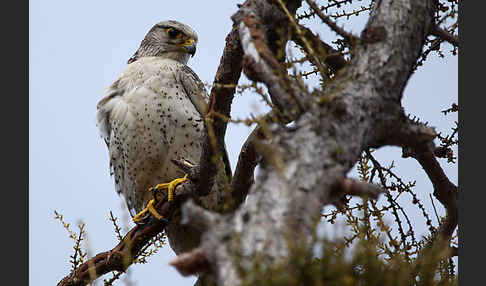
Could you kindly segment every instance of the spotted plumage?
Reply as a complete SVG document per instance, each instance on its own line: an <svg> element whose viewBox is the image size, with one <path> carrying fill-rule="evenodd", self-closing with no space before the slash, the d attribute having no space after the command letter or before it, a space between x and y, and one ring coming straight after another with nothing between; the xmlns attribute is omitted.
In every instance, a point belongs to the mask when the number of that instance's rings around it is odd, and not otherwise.
<svg viewBox="0 0 486 286"><path fill-rule="evenodd" d="M111 172L115 180L116 191L123 195L132 216L142 210L152 195L147 189L159 183L167 182L184 175L170 160L183 158L193 162L198 162L201 150L201 138L204 129L203 116L206 112L207 94L203 85L199 78L186 64L190 56L194 55L196 49L197 35L190 27L175 21L164 21L153 26L143 40L139 48L129 60L126 68L114 83L107 89L106 96L99 101L97 116L99 128L109 150Z"/></svg>

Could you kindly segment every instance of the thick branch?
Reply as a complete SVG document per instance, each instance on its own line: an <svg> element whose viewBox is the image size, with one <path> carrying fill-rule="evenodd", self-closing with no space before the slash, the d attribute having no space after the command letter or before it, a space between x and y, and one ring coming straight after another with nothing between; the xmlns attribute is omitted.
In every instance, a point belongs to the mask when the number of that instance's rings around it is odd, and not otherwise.
<svg viewBox="0 0 486 286"><path fill-rule="evenodd" d="M458 194L458 188L449 180L436 158L435 150L436 150L433 140L437 134L433 129L423 124L417 123L403 116L402 119L397 123L396 127L392 133L384 143L391 145L401 146L403 151L402 157L412 157L416 159L425 171L432 183L434 188L434 196L445 206L447 213L446 221L441 224L439 232L439 237L445 241L449 240L457 226L458 220L457 200Z"/></svg>
<svg viewBox="0 0 486 286"><path fill-rule="evenodd" d="M395 127L401 116L400 100L414 64L419 56L432 22L435 1L383 0L377 2L362 35L365 40L356 45L354 55L347 68L320 93L314 96L331 99L324 104L308 104L291 128L275 125L268 127L274 137L264 142L264 149L272 151L264 155L259 174L250 190L246 203L204 232L200 248L207 256L213 278L220 285L232 285L241 283L240 270L251 271L256 255L262 264L284 262L290 251L289 244L305 245L305 239L313 234L323 206L331 202L331 190L344 179L346 174L358 159L362 151L379 142L385 142L385 138ZM238 30L245 55L245 73L252 79L262 81L274 94L274 101L282 100L279 109L296 107L294 99L298 99L307 104L313 102L305 99L305 92L299 86L287 81L279 62L268 56L266 46L276 38L281 46L288 40L277 32L288 26L288 19L276 1L266 1L248 0L242 5L237 17L232 18ZM288 10L293 14L302 1L290 1L285 2ZM353 188L351 183L346 189L355 190L364 188Z"/></svg>
<svg viewBox="0 0 486 286"><path fill-rule="evenodd" d="M458 223L458 213L457 206L458 188L449 180L436 158L436 149L433 140L437 135L435 130L425 125L414 121L402 115L400 119L396 122L396 126L390 135L382 142L378 145L383 144L401 146L403 149L402 157L412 157L416 159L425 171L432 183L434 188L434 196L445 206L447 213L447 218L441 225L438 234L441 240L449 241Z"/></svg>
<svg viewBox="0 0 486 286"><path fill-rule="evenodd" d="M427 174L433 185L434 189L434 195L444 206L447 212L447 216L445 221L441 223L438 233L439 238L445 241L449 241L458 223L458 211L457 207L458 191L458 187L449 180L436 158L433 151L434 149L432 145L413 146L415 147L404 148L403 156L406 157L411 156L417 160Z"/></svg>
<svg viewBox="0 0 486 286"><path fill-rule="evenodd" d="M243 145L240 152L237 165L235 171L231 184L232 198L232 202L235 206L239 206L243 202L247 195L250 188L254 182L254 171L257 165L260 156L257 151L257 141L264 137L260 129L261 128L256 128L249 136Z"/></svg>
<svg viewBox="0 0 486 286"><path fill-rule="evenodd" d="M352 179L348 179L346 178L332 191L337 193L337 195L341 194L348 195L363 197L368 197L376 200L380 194L386 192L382 188L375 184L365 183L358 180Z"/></svg>
<svg viewBox="0 0 486 286"><path fill-rule="evenodd" d="M215 114L219 114L230 119L231 104L234 97L235 89L241 74L242 66L242 58L243 54L239 40L238 30L234 27L226 38L226 44L218 67L210 94L209 109L208 113L205 118L206 128L206 136L203 142L203 149L201 155L199 166L199 187L205 187L205 189L200 190L199 194L207 194L212 186L212 181L217 171L217 167L214 163L213 158L214 155L223 159L227 176L231 178L231 170L225 147L224 139L226 134L227 122Z"/></svg>

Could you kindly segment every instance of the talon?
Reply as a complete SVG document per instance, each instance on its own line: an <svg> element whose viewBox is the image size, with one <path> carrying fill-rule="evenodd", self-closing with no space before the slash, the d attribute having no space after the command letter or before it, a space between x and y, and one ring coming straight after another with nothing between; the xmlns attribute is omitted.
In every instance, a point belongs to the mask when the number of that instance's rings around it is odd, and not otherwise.
<svg viewBox="0 0 486 286"><path fill-rule="evenodd" d="M156 219L161 220L165 220L162 215L159 214L155 208L154 205L156 203L155 199L151 199L147 204L147 206L141 211L132 219L135 223L139 224L143 219L145 219L147 214L149 213L153 215Z"/></svg>
<svg viewBox="0 0 486 286"><path fill-rule="evenodd" d="M153 205L156 203L156 194L159 190L167 188L168 190L168 202L173 201L174 197L174 193L175 187L179 184L184 182L188 180L188 173L182 178L178 178L168 183L159 184L154 187L149 188L149 191L151 191L154 198L150 200L145 208L137 214L131 219L136 223L140 223L144 219L145 219L147 214L149 213L159 220L165 220L162 215L159 214Z"/></svg>
<svg viewBox="0 0 486 286"><path fill-rule="evenodd" d="M168 183L159 184L154 187L153 189L156 191L158 190L167 188L168 190L168 202L173 201L174 194L174 190L177 185L186 181L187 181L188 174L187 174L182 178L178 178Z"/></svg>
<svg viewBox="0 0 486 286"><path fill-rule="evenodd" d="M155 202L155 200L153 199L151 200L150 200L146 207L148 211L149 212L156 218L159 220L162 220L163 218L163 216L159 214L156 210L153 205Z"/></svg>
<svg viewBox="0 0 486 286"><path fill-rule="evenodd" d="M147 215L148 209L146 208L144 209L134 216L132 220L133 220L133 222L137 223L137 224L141 222L145 217L146 213Z"/></svg>

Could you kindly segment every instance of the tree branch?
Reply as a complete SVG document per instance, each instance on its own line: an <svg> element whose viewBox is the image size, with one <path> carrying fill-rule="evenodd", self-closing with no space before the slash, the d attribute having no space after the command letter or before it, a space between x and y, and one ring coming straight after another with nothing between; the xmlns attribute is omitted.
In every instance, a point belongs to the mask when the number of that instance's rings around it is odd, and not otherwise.
<svg viewBox="0 0 486 286"><path fill-rule="evenodd" d="M240 205L243 202L247 195L249 190L254 182L254 171L258 163L260 156L257 151L257 141L263 137L261 130L257 126L248 137L241 149L239 156L238 161L231 184L232 198L233 209Z"/></svg>
<svg viewBox="0 0 486 286"><path fill-rule="evenodd" d="M342 181L359 157L361 152L377 142L384 142L400 117L402 93L422 49L431 24L436 1L382 0L377 3L362 35L367 40L357 44L353 57L345 70L326 86L324 91L317 92L312 96L331 99L322 104L311 104L317 101L305 99L306 91L286 78L279 61L267 56L267 45L273 39L284 47L289 38L277 32L290 25L288 18L275 1L248 0L241 7L239 12L232 18L239 32L245 57L244 70L249 78L263 82L273 93L272 101L281 103L278 109L296 107L295 97L307 104L295 121L292 128L276 125L271 126L272 138L263 144L272 152L273 160L269 160L264 156L259 174L250 190L250 195L245 203L204 232L199 249L206 254L212 276L218 285L232 285L241 283L240 270L251 271L254 257L258 256L261 263L284 263L290 252L289 244L306 244L305 239L313 234L323 206L331 202L331 189ZM302 2L288 0L285 5L292 15Z"/></svg>
<svg viewBox="0 0 486 286"><path fill-rule="evenodd" d="M333 21L327 16L323 14L321 10L314 1L310 0L306 0L307 3L319 17L322 21L326 24L335 32L344 38L351 46L355 46L359 39L359 38L346 31L342 28L341 28Z"/></svg>
<svg viewBox="0 0 486 286"><path fill-rule="evenodd" d="M449 180L436 158L433 150L435 149L430 145L423 145L403 149L403 157L413 157L419 162L433 184L434 190L433 194L446 209L447 213L447 216L445 221L441 223L439 230L437 234L439 238L445 241L449 241L458 223L458 211L457 207L458 187Z"/></svg>
<svg viewBox="0 0 486 286"><path fill-rule="evenodd" d="M270 9L275 9L275 5L265 1L246 1L232 18L235 23L238 27L242 46L244 53L244 60L243 69L248 78L257 82L262 82L267 86L272 102L276 107L282 117L282 121L288 122L294 119L305 110L305 103L308 99L295 81L288 76L286 69L282 64L284 58L285 45L278 39L290 37L288 31L283 32L280 26L277 32L268 33L262 28L272 24L268 21L283 23L289 23L289 19L285 13L281 10L271 18L261 16L263 11ZM295 15L296 6L291 9ZM296 5L294 3L289 6Z"/></svg>
<svg viewBox="0 0 486 286"><path fill-rule="evenodd" d="M457 199L458 195L458 188L449 180L436 158L435 150L436 150L433 140L437 135L433 129L421 123L417 123L402 115L402 119L397 123L393 132L384 143L402 147L402 158L412 157L416 159L425 171L432 183L434 188L434 195L446 209L447 213L447 219L441 225L438 233L441 239L448 241L452 235L457 226L458 220Z"/></svg>
<svg viewBox="0 0 486 286"><path fill-rule="evenodd" d="M370 198L376 200L380 194L386 192L382 188L377 185L363 182L354 179L344 178L341 182L336 185L330 192L329 200L329 204L332 204L339 209L342 209L348 202L345 195L358 196L364 198Z"/></svg>
<svg viewBox="0 0 486 286"><path fill-rule="evenodd" d="M458 223L458 213L457 206L458 188L449 180L436 158L436 148L433 140L437 135L435 130L425 125L414 121L402 115L400 120L398 120L393 131L382 144L394 145L402 147L402 158L412 157L416 159L425 171L432 183L434 188L434 195L446 209L447 213L447 218L441 225L438 234L440 238L445 241L449 241Z"/></svg>
<svg viewBox="0 0 486 286"><path fill-rule="evenodd" d="M443 29L436 25L433 25L431 28L431 34L443 40L448 42L453 45L457 47L459 47L459 38L456 36Z"/></svg>
<svg viewBox="0 0 486 286"><path fill-rule="evenodd" d="M115 247L108 251L100 253L78 266L75 270L61 280L57 285L60 286L83 286L88 284L97 278L112 271L125 272L127 268L131 265L138 256L140 252L143 248L151 239L164 230L167 225L167 221L161 221L151 218L144 224L137 225L131 229ZM168 203L166 199L159 201L155 206L160 214L165 218L170 219L173 212L181 202L186 198L188 194L181 190L177 190L179 191L175 194L174 203Z"/></svg>
<svg viewBox="0 0 486 286"><path fill-rule="evenodd" d="M203 148L199 164L199 173L198 179L200 182L200 187L205 187L205 189L200 191L200 195L208 193L212 185L212 180L216 174L217 168L213 160L213 154L222 159L225 165L227 177L231 177L231 170L225 147L224 139L226 134L227 122L215 114L219 114L230 118L231 105L237 84L241 74L243 53L239 41L238 30L234 26L226 38L226 44L218 67L210 94L209 110L205 118L206 132L206 136L203 141Z"/></svg>
<svg viewBox="0 0 486 286"><path fill-rule="evenodd" d="M324 42L308 28L301 25L299 25L299 29L302 31L303 37L309 40L311 45L315 48L318 56L323 56L323 60L326 65L335 73L342 69L347 63L347 62L341 54L331 46ZM310 52L307 47L303 42L301 37L300 37L295 30L292 36L292 40L303 49L308 55ZM308 59L315 65L313 58Z"/></svg>

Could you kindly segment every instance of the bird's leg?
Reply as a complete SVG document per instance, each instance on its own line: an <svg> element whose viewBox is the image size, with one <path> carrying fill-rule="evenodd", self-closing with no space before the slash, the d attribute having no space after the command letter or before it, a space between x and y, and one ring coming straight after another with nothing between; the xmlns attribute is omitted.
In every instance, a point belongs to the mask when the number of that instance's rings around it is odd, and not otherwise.
<svg viewBox="0 0 486 286"><path fill-rule="evenodd" d="M156 202L156 192L163 189L167 189L168 196L167 200L169 202L173 201L174 197L174 193L175 187L179 184L184 182L188 180L188 176L187 173L184 177L176 179L168 183L159 184L154 187L148 190L153 192L153 199L150 200L147 205L146 208L139 212L133 219L134 222L137 223L148 213L152 214L153 216L159 220L163 220L163 216L158 213L154 207L154 205Z"/></svg>

